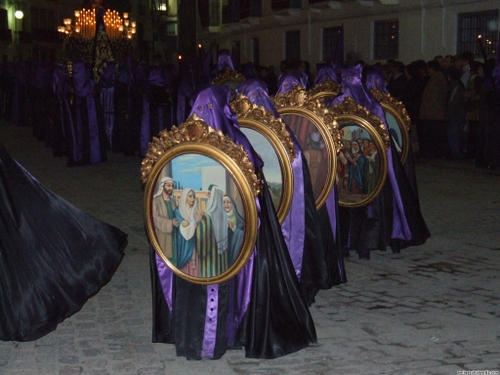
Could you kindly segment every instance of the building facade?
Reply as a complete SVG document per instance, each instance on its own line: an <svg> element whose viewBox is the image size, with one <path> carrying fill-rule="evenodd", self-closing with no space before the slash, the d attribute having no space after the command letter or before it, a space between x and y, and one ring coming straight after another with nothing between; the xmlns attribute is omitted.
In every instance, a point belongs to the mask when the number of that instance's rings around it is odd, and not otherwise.
<svg viewBox="0 0 500 375"><path fill-rule="evenodd" d="M471 49L479 58L495 56L498 38L500 0L353 0L335 1L311 0L198 0L199 15L197 31L198 41L205 46L213 43L219 48L226 48L238 51L241 63L250 61L255 64L278 66L281 60L291 59L306 60L312 64L333 59L337 46L343 44L344 58L346 62L362 60L368 63L384 62L388 59L396 59L407 64L418 59L429 60L438 55L457 54Z"/></svg>

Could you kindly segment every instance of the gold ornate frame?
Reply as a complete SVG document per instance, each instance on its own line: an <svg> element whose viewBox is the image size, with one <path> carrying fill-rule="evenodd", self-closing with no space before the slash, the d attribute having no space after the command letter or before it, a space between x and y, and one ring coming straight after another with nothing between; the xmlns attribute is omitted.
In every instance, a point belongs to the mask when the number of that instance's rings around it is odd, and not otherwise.
<svg viewBox="0 0 500 375"><path fill-rule="evenodd" d="M364 107L356 103L351 97L347 97L344 101L331 107L330 110L335 116L335 118L339 125L341 134L346 126L355 126L367 132L374 143L377 151L379 164L377 178L377 182L373 190L368 193L351 195L344 192L342 178L337 178L339 198L339 205L346 207L361 207L371 202L380 192L384 184L387 177L387 151L390 145L390 139L384 124L383 120L373 114ZM343 150L342 155L338 154L340 159L349 150Z"/></svg>
<svg viewBox="0 0 500 375"><path fill-rule="evenodd" d="M245 77L240 73L233 70L227 67L225 69L212 79L212 83L218 85L225 85L229 87L233 90L241 83L245 81Z"/></svg>
<svg viewBox="0 0 500 375"><path fill-rule="evenodd" d="M388 118L387 114L391 115L395 120L397 124L397 129L393 129L401 134L401 143L402 141L400 156L401 161L404 165L409 154L411 147L410 132L411 120L403 103L390 95L375 87L373 87L370 91L375 98L380 102L386 114L386 119ZM389 127L391 128L391 124L387 121Z"/></svg>
<svg viewBox="0 0 500 375"><path fill-rule="evenodd" d="M205 285L223 282L235 276L246 263L251 255L257 239L258 217L255 199L262 187L261 181L257 178L253 165L249 160L246 152L229 138L211 128L197 116L193 115L177 128L174 126L170 132L163 131L151 141L146 157L142 160L141 171L141 181L145 184L143 205L145 226L148 237L156 253L177 276L194 283ZM209 158L225 171L225 178L241 199L241 203L244 221L244 232L242 244L235 261L219 274L203 277L190 275L178 269L164 253L159 242L153 216L154 205L153 200L155 192L158 188L160 178L175 159L184 156Z"/></svg>
<svg viewBox="0 0 500 375"><path fill-rule="evenodd" d="M337 83L330 78L326 78L322 83L314 85L308 92L310 99L319 99L322 103L327 104L326 101L330 98L334 98L340 93L341 89L341 85Z"/></svg>
<svg viewBox="0 0 500 375"><path fill-rule="evenodd" d="M241 94L230 103L232 108L238 116L238 123L242 129L250 129L260 134L266 140L278 159L282 182L282 189L278 206L276 208L278 218L281 224L286 217L291 206L293 194L294 180L292 167L292 163L296 156L295 148L285 124L271 112L262 107L252 103L249 98ZM265 153L258 151L265 145L253 144L252 145L263 159L265 169L266 162Z"/></svg>
<svg viewBox="0 0 500 375"><path fill-rule="evenodd" d="M309 94L302 86L298 85L286 93L278 96L274 98L274 102L279 113L286 124L286 116L295 116L307 119L313 124L319 134L324 144L326 152L327 165L322 166L326 173L326 178L320 193L315 192L316 207L319 208L324 204L334 185L335 181L335 173L337 160L336 155L342 146L342 140L340 135L339 128L334 116L320 100L310 98ZM288 125L294 133L305 154L307 147L307 140L291 128L289 122Z"/></svg>

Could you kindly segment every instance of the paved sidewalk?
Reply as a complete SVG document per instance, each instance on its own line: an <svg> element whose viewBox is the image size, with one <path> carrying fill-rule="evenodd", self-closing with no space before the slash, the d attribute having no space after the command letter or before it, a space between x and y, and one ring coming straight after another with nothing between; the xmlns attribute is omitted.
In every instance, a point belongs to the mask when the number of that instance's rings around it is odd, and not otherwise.
<svg viewBox="0 0 500 375"><path fill-rule="evenodd" d="M401 254L374 251L369 261L352 257L346 260L348 283L320 293L311 309L319 338L318 345L275 360L245 359L242 351L230 351L219 360L190 361L177 357L173 345L151 344L151 309L147 241L143 226L141 185L139 179L140 159L109 153L109 162L91 166L68 168L64 159L53 158L50 150L31 135L31 129L0 124L0 141L18 161L49 188L89 213L129 233L129 242L123 262L110 282L77 313L60 324L57 330L37 341L25 343L0 342L0 374L60 375L89 374L178 375L217 374L221 375L280 374L314 375L353 374L457 374L461 371L481 370L500 371L500 173L475 168L471 161L436 161L418 164L417 169L422 211L433 236L424 246L403 250Z"/></svg>

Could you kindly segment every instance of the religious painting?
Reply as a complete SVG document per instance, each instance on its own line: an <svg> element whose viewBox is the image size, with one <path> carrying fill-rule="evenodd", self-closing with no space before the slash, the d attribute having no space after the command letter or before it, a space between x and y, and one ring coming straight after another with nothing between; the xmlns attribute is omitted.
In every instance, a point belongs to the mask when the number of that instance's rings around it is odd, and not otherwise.
<svg viewBox="0 0 500 375"><path fill-rule="evenodd" d="M326 105L328 102L339 94L341 90L341 85L335 82L332 79L328 78L320 84L315 85L308 90L308 93L311 99L318 99L322 103Z"/></svg>
<svg viewBox="0 0 500 375"><path fill-rule="evenodd" d="M245 81L245 77L240 73L233 70L229 68L225 68L222 72L212 79L212 83L218 85L223 85L228 87L231 89L232 97L235 97L235 90L241 83Z"/></svg>
<svg viewBox="0 0 500 375"><path fill-rule="evenodd" d="M252 146L262 159L264 163L263 170L279 221L283 222L287 215L292 201L294 181L293 176L292 163L295 157L295 148L286 127L285 123L264 108L252 103L245 95L239 95L231 104L232 108L238 116L238 121L241 130L248 139Z"/></svg>
<svg viewBox="0 0 500 375"><path fill-rule="evenodd" d="M144 208L147 232L152 245L160 258L179 276L194 283L205 284L217 283L232 277L244 266L255 244L257 228L257 216L255 198L258 188L255 183L252 187L240 165L230 156L214 144L214 137L226 138L220 134L205 137L209 143L204 144L202 140L194 141L193 137L201 133L186 131L186 141L167 149L151 168L146 179ZM162 135L178 142L180 131L186 130L184 125L167 132ZM227 147L228 140L220 140ZM236 157L245 159L245 155L241 154ZM232 152L238 152L236 144Z"/></svg>
<svg viewBox="0 0 500 375"><path fill-rule="evenodd" d="M393 147L394 147L398 154L402 163L405 163L410 151L411 147L410 132L411 120L403 103L394 98L375 87L371 91L375 98L380 102L383 107Z"/></svg>
<svg viewBox="0 0 500 375"><path fill-rule="evenodd" d="M358 207L370 203L380 192L385 182L387 174L387 149L390 143L389 138L382 119L368 112L365 108L358 105L350 98L343 102L330 108L336 115L344 148L339 152L336 172L337 176L336 181L339 200L339 205L347 207Z"/></svg>
<svg viewBox="0 0 500 375"><path fill-rule="evenodd" d="M317 209L324 204L334 185L337 159L336 155L339 145L338 126L326 107L317 100L309 100L306 92L298 87L288 93L279 96L274 99L277 108L283 122L287 124L289 128L296 138L301 147L309 169Z"/></svg>

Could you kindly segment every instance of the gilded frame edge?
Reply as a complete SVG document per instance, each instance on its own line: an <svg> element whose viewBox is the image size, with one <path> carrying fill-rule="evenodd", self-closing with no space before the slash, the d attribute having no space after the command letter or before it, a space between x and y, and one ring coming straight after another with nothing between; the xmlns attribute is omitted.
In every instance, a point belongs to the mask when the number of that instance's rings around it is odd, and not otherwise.
<svg viewBox="0 0 500 375"><path fill-rule="evenodd" d="M190 142L177 145L167 150L154 165L145 183L145 191L143 203L144 218L147 235L156 253L169 268L178 276L193 283L203 285L207 285L224 282L235 276L248 261L254 249L257 237L258 223L258 216L254 191L241 169L232 158L213 145ZM182 272L168 260L162 251L155 232L152 214L152 199L154 194L157 181L161 172L167 163L171 161L178 156L190 153L207 156L215 160L224 167L229 174L242 198L245 222L245 234L241 250L234 264L230 266L228 270L217 276L204 278L191 276Z"/></svg>
<svg viewBox="0 0 500 375"><path fill-rule="evenodd" d="M335 127L338 132L338 124L332 117L332 127L328 127L323 118L319 115L306 107L294 106L285 106L277 109L280 115L299 115L307 118L314 123L316 127L319 131L325 143L328 157L329 157L330 167L327 174L325 185L315 202L317 209L321 208L325 203L335 184L335 171L337 167L337 158L336 156L339 149L334 141L331 128Z"/></svg>
<svg viewBox="0 0 500 375"><path fill-rule="evenodd" d="M411 120L403 103L390 95L375 87L373 87L370 91L375 98L380 102L384 110L390 113L396 120L400 131L402 135L403 146L400 158L403 165L405 163L410 151L411 147L410 131L411 125Z"/></svg>
<svg viewBox="0 0 500 375"><path fill-rule="evenodd" d="M245 81L245 77L240 73L231 69L227 67L212 79L212 84L219 85L224 85L225 83L230 82L241 83Z"/></svg>
<svg viewBox="0 0 500 375"><path fill-rule="evenodd" d="M261 134L268 141L275 152L278 159L283 180L282 183L282 192L279 205L276 211L280 225L284 221L291 207L294 187L294 179L292 167L292 160L279 135L273 131L273 130L257 120L250 118L238 118L238 122L240 127L254 130Z"/></svg>
<svg viewBox="0 0 500 375"><path fill-rule="evenodd" d="M354 123L368 132L376 144L380 157L380 162L379 177L376 188L364 199L358 202L345 202L340 199L340 193L338 201L340 206L350 208L362 207L371 202L381 191L387 178L388 168L388 160L386 150L386 144L381 135L373 125L365 118L355 115L346 113L337 115L336 119L339 124L339 128L342 129L342 123L346 121L354 122Z"/></svg>
<svg viewBox="0 0 500 375"><path fill-rule="evenodd" d="M314 85L311 89L308 90L309 97L312 99L320 99L329 97L333 98L339 94L341 90L341 85L335 82L331 78L327 78L326 80L319 84Z"/></svg>

